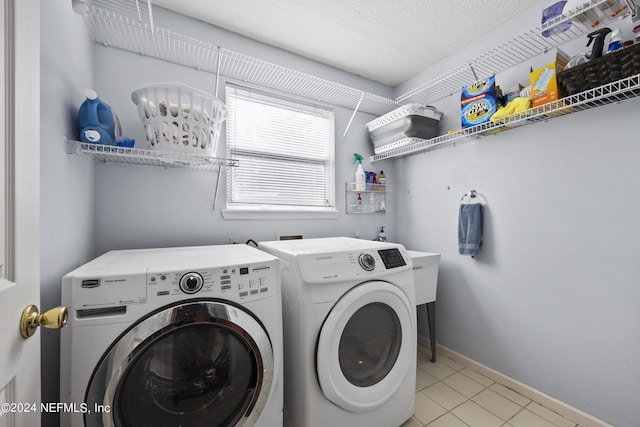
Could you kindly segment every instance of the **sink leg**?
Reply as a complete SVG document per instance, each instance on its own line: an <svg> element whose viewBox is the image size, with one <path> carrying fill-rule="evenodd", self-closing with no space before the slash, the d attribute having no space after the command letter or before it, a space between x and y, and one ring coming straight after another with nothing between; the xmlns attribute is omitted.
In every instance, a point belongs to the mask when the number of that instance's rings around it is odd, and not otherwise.
<svg viewBox="0 0 640 427"><path fill-rule="evenodd" d="M429 335L430 339L431 355L431 362L436 362L436 328L435 321L436 323L435 316L435 301L426 304L428 323Z"/></svg>

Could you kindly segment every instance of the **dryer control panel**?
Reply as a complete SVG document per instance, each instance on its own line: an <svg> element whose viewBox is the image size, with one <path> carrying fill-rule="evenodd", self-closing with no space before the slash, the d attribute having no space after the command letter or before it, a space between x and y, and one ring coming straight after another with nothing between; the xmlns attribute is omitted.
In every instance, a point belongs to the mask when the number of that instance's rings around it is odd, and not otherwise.
<svg viewBox="0 0 640 427"><path fill-rule="evenodd" d="M160 298L180 295L185 296L216 298L238 301L243 301L259 299L269 296L273 296L276 292L276 267L274 262L233 265L221 267L196 269L181 271L148 271L147 276L147 294L149 298Z"/></svg>
<svg viewBox="0 0 640 427"><path fill-rule="evenodd" d="M352 280L359 280L370 277L383 277L388 274L394 274L403 270L411 271L412 265L409 257L402 248L392 247L381 249L361 249L313 254L302 254L296 255L297 262L300 267L300 271L306 283L328 283Z"/></svg>
<svg viewBox="0 0 640 427"><path fill-rule="evenodd" d="M402 267L407 265L403 256L398 248L392 248L377 251L384 264L387 269Z"/></svg>

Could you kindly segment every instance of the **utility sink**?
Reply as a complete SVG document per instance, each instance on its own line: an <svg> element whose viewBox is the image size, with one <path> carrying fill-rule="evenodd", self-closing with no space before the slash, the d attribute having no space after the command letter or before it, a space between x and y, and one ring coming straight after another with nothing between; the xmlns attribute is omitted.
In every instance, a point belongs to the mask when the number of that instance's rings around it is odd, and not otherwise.
<svg viewBox="0 0 640 427"><path fill-rule="evenodd" d="M420 305L432 302L436 300L438 272L441 255L437 253L431 253L408 250L408 253L412 261L413 265L414 280L416 293L416 305Z"/></svg>
<svg viewBox="0 0 640 427"><path fill-rule="evenodd" d="M412 260L416 299L416 306L422 305L426 305L429 334L429 338L431 350L431 361L436 363L436 327L435 304L437 289L438 272L441 255L436 253L430 253L408 250L408 254Z"/></svg>

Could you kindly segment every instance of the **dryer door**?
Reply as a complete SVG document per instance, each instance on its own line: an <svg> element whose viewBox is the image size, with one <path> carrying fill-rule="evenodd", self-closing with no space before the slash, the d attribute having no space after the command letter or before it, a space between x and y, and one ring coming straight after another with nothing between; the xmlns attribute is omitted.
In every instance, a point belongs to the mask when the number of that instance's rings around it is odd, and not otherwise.
<svg viewBox="0 0 640 427"><path fill-rule="evenodd" d="M86 401L88 406L85 421L86 427L101 426L188 426L192 427L237 426L258 417L267 400L273 375L274 363L272 348L268 335L259 322L243 308L217 301L189 301L169 306L145 318L126 331L106 352L93 374L87 392Z"/></svg>
<svg viewBox="0 0 640 427"><path fill-rule="evenodd" d="M362 412L374 409L384 404L397 390L403 382L411 363L416 345L415 308L401 289L387 282L373 281L361 284L353 288L341 297L329 313L320 331L316 355L317 373L321 389L326 397L338 406L353 412Z"/></svg>

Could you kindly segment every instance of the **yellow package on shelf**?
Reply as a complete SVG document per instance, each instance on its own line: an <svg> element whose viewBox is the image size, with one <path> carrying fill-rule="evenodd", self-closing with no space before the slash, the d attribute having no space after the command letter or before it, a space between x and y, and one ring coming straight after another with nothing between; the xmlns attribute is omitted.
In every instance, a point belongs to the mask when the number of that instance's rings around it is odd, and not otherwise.
<svg viewBox="0 0 640 427"><path fill-rule="evenodd" d="M554 61L548 64L543 67L533 71L530 74L532 105L534 107L542 105L562 98L557 81L557 74L562 71L568 60L567 55L559 49L557 50Z"/></svg>

